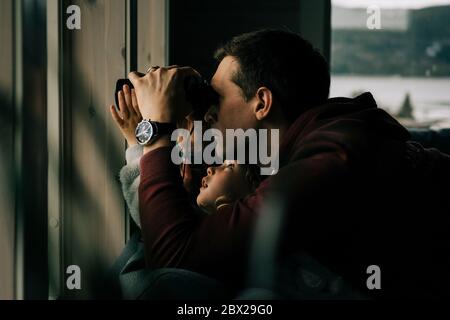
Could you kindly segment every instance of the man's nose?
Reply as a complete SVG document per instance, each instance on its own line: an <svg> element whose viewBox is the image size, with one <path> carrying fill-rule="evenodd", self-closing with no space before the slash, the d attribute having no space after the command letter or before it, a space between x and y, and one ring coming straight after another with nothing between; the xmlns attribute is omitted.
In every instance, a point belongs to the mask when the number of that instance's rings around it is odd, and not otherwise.
<svg viewBox="0 0 450 320"><path fill-rule="evenodd" d="M217 107L215 106L211 106L206 113L204 117L204 121L210 125L210 126L216 122L217 122Z"/></svg>

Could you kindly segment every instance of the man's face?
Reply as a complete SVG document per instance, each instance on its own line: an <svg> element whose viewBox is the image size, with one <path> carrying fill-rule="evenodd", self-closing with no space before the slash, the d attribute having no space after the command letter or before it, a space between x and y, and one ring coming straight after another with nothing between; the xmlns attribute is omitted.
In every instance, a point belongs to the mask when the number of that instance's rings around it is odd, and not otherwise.
<svg viewBox="0 0 450 320"><path fill-rule="evenodd" d="M218 129L225 135L225 129L234 129L241 128L245 130L251 128L256 128L257 120L254 114L254 106L256 102L256 98L246 101L239 86L235 84L232 80L233 75L239 70L239 63L233 56L226 56L219 65L211 81L211 85L219 96L219 103L217 107L211 107L204 119L214 128Z"/></svg>

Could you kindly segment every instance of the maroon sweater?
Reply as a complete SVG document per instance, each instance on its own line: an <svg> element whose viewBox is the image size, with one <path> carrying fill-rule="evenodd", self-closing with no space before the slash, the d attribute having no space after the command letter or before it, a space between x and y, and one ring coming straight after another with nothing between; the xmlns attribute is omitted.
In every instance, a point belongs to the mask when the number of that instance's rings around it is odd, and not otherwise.
<svg viewBox="0 0 450 320"><path fill-rule="evenodd" d="M183 186L178 167L171 163L171 148L160 148L143 156L141 160L141 183L139 188L140 214L147 263L150 268L171 267L184 268L205 274L236 286L242 284L246 269L253 228L264 200L271 192L280 191L287 196L287 227L284 231L283 247L289 251L303 249L359 287L365 287L367 265L376 264L388 269L383 288L389 287L389 275L396 276L405 269L404 263L414 262L409 254L424 246L423 220L416 219L430 202L411 204L414 197L424 197L426 192L413 186L427 185L430 196L436 195L428 183L443 172L448 173L448 156L446 169L440 172L435 164L429 164L426 176L422 159L431 158L423 154L423 148L416 152L408 146L409 133L394 119L377 107L371 95L367 93L354 99L336 98L301 115L292 125L282 138L280 152L280 169L277 175L265 179L255 193L229 206L221 208L217 214L209 215L200 214L190 204L188 195ZM414 164L406 160L408 152L415 157Z"/></svg>

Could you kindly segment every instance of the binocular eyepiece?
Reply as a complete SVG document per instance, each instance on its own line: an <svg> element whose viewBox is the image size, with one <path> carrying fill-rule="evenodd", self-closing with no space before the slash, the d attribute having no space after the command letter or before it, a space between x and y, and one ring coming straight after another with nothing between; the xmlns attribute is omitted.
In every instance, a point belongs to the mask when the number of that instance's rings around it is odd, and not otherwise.
<svg viewBox="0 0 450 320"><path fill-rule="evenodd" d="M186 100L192 105L193 109L193 114L194 120L202 120L209 109L212 105L216 105L218 102L218 95L210 85L207 81L200 77L190 76L185 79L184 85L186 96ZM120 79L116 81L115 98L116 106L118 106L118 93L126 83L130 88L134 88L130 80L128 79Z"/></svg>

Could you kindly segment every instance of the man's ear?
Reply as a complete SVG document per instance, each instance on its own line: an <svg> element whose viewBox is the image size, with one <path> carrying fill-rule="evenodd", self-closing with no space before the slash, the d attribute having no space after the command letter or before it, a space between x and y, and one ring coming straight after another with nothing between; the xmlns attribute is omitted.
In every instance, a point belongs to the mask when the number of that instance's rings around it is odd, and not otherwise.
<svg viewBox="0 0 450 320"><path fill-rule="evenodd" d="M271 110L273 101L273 98L271 90L266 87L260 87L257 91L255 98L256 98L256 102L254 111L256 117L258 121L265 119L269 114Z"/></svg>

